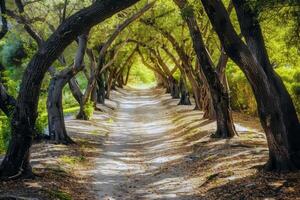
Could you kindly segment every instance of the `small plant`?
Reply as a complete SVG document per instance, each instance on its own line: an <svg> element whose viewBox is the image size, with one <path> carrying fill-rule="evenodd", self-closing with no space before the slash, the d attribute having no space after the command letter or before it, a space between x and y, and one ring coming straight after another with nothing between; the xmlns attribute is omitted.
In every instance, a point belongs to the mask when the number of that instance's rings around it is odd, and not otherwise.
<svg viewBox="0 0 300 200"><path fill-rule="evenodd" d="M64 163L68 164L69 165L76 165L80 163L82 163L86 161L86 158L84 156L80 155L81 156L76 157L78 156L74 157L76 156L64 156L60 157L60 160Z"/></svg>

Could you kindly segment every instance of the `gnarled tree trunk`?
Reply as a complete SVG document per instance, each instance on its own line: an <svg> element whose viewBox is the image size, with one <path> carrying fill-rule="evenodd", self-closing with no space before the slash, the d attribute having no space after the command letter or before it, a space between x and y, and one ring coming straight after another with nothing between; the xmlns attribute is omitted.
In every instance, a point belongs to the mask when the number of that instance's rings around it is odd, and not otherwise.
<svg viewBox="0 0 300 200"><path fill-rule="evenodd" d="M0 166L0 178L16 178L27 173L31 173L31 168L29 163L30 155L30 148L32 143L32 139L34 131L34 127L37 116L37 108L41 85L44 76L50 66L70 43L75 40L76 37L93 26L110 17L114 14L138 2L138 0L124 0L120 1L110 0L105 0L101 1L97 1L87 8L83 9L64 21L58 28L39 49L30 62L24 73L15 109L13 114L11 126L12 139L11 140L5 157Z"/></svg>
<svg viewBox="0 0 300 200"><path fill-rule="evenodd" d="M63 110L62 101L62 93L63 89L68 82L79 72L84 68L83 61L87 43L87 36L88 35L84 34L79 37L79 45L73 66L64 70L63 70L53 77L50 83L47 102L48 121L50 140L54 141L59 144L68 144L73 143L72 139L68 135L65 126Z"/></svg>

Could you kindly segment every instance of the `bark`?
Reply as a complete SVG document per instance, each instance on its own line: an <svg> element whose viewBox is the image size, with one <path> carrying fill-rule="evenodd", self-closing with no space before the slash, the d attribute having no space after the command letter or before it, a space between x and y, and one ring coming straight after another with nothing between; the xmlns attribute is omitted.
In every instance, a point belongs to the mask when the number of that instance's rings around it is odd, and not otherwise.
<svg viewBox="0 0 300 200"><path fill-rule="evenodd" d="M181 75L180 79L180 83L179 83L181 98L180 96L180 101L178 105L191 105L190 99L189 92L186 86L186 81L183 79L185 79L184 75Z"/></svg>
<svg viewBox="0 0 300 200"><path fill-rule="evenodd" d="M97 84L96 79L96 60L93 52L91 49L87 49L86 52L90 62L90 73L89 75L87 87L84 94L83 94L80 105L80 110L76 117L78 119L84 120L88 120L89 119L85 111L85 107L88 101L92 101L96 106L97 100L97 93L95 85Z"/></svg>
<svg viewBox="0 0 300 200"><path fill-rule="evenodd" d="M173 77L168 77L168 86L170 89L170 93L172 97L172 99L180 99L180 91L178 81L172 76Z"/></svg>
<svg viewBox="0 0 300 200"><path fill-rule="evenodd" d="M81 10L64 21L58 28L40 48L29 63L24 73L15 109L13 114L11 128L12 126L12 137L5 157L1 164L0 171L0 177L5 178L16 178L27 172L32 172L29 163L30 148L32 143L32 138L34 131L34 126L37 116L37 108L41 85L44 76L50 66L70 43L75 40L77 36L88 30L93 26L110 17L114 14L138 2L138 0L124 0L120 1L110 0L104 0L102 1L97 1L91 5L91 6Z"/></svg>
<svg viewBox="0 0 300 200"><path fill-rule="evenodd" d="M97 80L97 103L104 104L105 102L106 88L105 90L106 86L105 74L104 73L106 72L104 72L100 74Z"/></svg>
<svg viewBox="0 0 300 200"><path fill-rule="evenodd" d="M78 103L79 105L83 96L82 92L81 91L78 83L76 79L76 77L72 77L70 81L68 82L70 90L73 96Z"/></svg>
<svg viewBox="0 0 300 200"><path fill-rule="evenodd" d="M166 75L167 75L168 79L169 89L170 87L170 93L173 99L179 99L180 97L180 90L178 85L178 81L173 77L173 74L167 65L162 58L160 54L159 50L155 51L154 50L152 51L158 62L158 63L161 67Z"/></svg>
<svg viewBox="0 0 300 200"><path fill-rule="evenodd" d="M162 48L171 59L172 59L176 66L177 69L178 67L181 72L182 73L186 73L188 79L191 84L194 96L195 102L195 110L199 110L201 108L200 103L200 87L196 80L192 71L193 70L184 69L184 66L182 66L172 53L164 46L162 46Z"/></svg>
<svg viewBox="0 0 300 200"><path fill-rule="evenodd" d="M106 75L106 71L107 70L103 71L97 76L97 81L96 79L97 85L97 103L102 104L106 103L105 102L106 83L106 78L105 73ZM102 56L101 59L98 60L98 66L104 67L106 54ZM102 46L101 49L103 48Z"/></svg>
<svg viewBox="0 0 300 200"><path fill-rule="evenodd" d="M64 119L63 109L62 102L62 93L63 89L68 82L79 72L84 68L83 62L87 43L87 34L82 34L78 39L78 48L73 66L64 70L63 70L53 77L50 83L47 102L48 121L50 140L54 141L59 144L72 144L73 142L71 138L67 134Z"/></svg>
<svg viewBox="0 0 300 200"><path fill-rule="evenodd" d="M133 59L133 58L138 49L138 46L136 46L136 47L128 57L123 65L123 69L124 67L123 71L124 73L125 68L127 68L125 79L124 80L123 73L121 74L121 75L123 79L123 85L127 85L128 83L130 72L132 67L132 63L129 62Z"/></svg>
<svg viewBox="0 0 300 200"><path fill-rule="evenodd" d="M117 69L113 68L111 69L110 70L110 75L109 73L107 84L108 82L105 96L106 99L108 99L110 98L110 95L113 85L114 78L116 74L116 70Z"/></svg>
<svg viewBox="0 0 300 200"><path fill-rule="evenodd" d="M199 77L201 81L202 79L201 92L201 103L203 110L204 114L203 115L203 119L217 120L216 119L216 113L214 109L212 98L209 90L209 86L202 69L200 66L198 66L199 68ZM199 65L199 63L197 64Z"/></svg>
<svg viewBox="0 0 300 200"><path fill-rule="evenodd" d="M285 87L277 76L277 82L273 82L273 78L266 69L262 64L263 59L259 58L258 53L253 53L255 48L251 50L239 37L237 33L236 33L222 2L215 0L201 0L203 5L218 36L228 56L239 66L246 76L250 83L257 102L259 116L263 127L266 134L269 148L269 161L267 165L269 170L285 171L287 170L300 169L300 159L299 155L300 151L299 121L294 115L294 106L288 99L290 98L285 98L288 94L281 90ZM246 23L239 19L241 24ZM242 24L240 28L244 29ZM255 28L252 32L256 32ZM259 44L256 40L256 45ZM287 121L288 118L292 121Z"/></svg>
<svg viewBox="0 0 300 200"><path fill-rule="evenodd" d="M225 91L223 86L220 81L218 76L214 69L214 67L206 48L203 40L202 35L197 24L194 14L192 9L188 14L184 14L184 10L189 6L186 0L174 0L174 1L182 11L183 18L188 26L193 43L194 49L196 53L199 63L204 74L209 87L210 94L212 98L214 108L216 115L217 126L217 130L213 137L224 138L231 138L237 134L234 125L229 103L229 95Z"/></svg>
<svg viewBox="0 0 300 200"><path fill-rule="evenodd" d="M238 1L234 0L233 3L236 10L242 33L245 38L248 47L251 52L257 61L263 69L267 77L269 82L273 85L278 95L280 105L280 109L282 113L285 127L288 133L286 136L288 147L294 151L295 149L299 151L298 147L300 143L300 130L299 123L296 111L291 98L283 82L274 69L269 59L261 29L258 19L258 15L249 5L245 0ZM276 168L277 163L275 159L270 159L267 167L271 169ZM296 158L297 166L300 166L300 161L296 154ZM275 157L271 152L270 150L270 157ZM269 148L274 148L272 144ZM272 151L277 151L276 148ZM276 142L275 140L270 143Z"/></svg>

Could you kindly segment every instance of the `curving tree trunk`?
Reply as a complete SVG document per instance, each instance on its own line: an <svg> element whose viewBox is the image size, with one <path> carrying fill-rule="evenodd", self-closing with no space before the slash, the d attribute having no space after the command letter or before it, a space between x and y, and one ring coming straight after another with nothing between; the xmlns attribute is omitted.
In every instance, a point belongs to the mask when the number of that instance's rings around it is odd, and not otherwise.
<svg viewBox="0 0 300 200"><path fill-rule="evenodd" d="M240 24L246 39L250 44L248 46L241 40L236 32L224 7L223 3L217 0L201 0L213 26L216 31L223 46L228 56L239 66L246 76L249 81L256 99L257 103L260 120L266 134L269 148L269 160L266 166L270 170L283 171L296 169L300 169L300 131L299 122L296 115L294 106L290 99L282 82L270 68L270 66L262 64L265 61L267 54L262 52L264 51L263 43L263 38L257 21L253 24L255 18L247 19L253 22L247 25L245 21L241 19L240 13L238 14ZM244 1L238 2L234 0L237 12L241 12L239 6L246 2ZM248 10L244 7L242 9L245 14L250 14ZM247 26L251 24L254 29L247 31ZM247 32L253 34L253 36L247 36ZM258 50L255 46L259 47ZM248 47L252 45L254 47ZM256 38L257 36L261 39Z"/></svg>
<svg viewBox="0 0 300 200"><path fill-rule="evenodd" d="M187 14L184 9L188 8L189 6L186 0L173 0L178 6L181 9L183 18L188 26L193 43L194 49L196 53L199 63L207 81L215 112L216 113L217 129L216 133L212 136L220 138L230 138L237 135L234 125L229 102L229 96L226 92L221 82L220 81L218 76L214 69L213 63L211 60L206 48L200 31L198 26L192 8Z"/></svg>
<svg viewBox="0 0 300 200"><path fill-rule="evenodd" d="M79 72L84 69L83 61L87 43L87 34L84 34L78 37L78 48L73 66L64 70L60 72L51 79L49 88L48 93L47 105L48 117L48 123L50 140L54 141L59 144L69 144L73 143L72 139L68 135L65 126L63 110L62 101L62 93L63 89L68 82Z"/></svg>
<svg viewBox="0 0 300 200"><path fill-rule="evenodd" d="M1 164L0 169L0 177L8 179L13 178L17 178L26 174L32 173L29 162L30 156L30 149L32 142L32 138L34 131L34 127L37 116L37 109L41 85L44 76L50 66L70 43L75 40L77 36L88 30L93 26L110 17L114 14L138 2L138 0L124 0L120 1L110 0L103 0L94 2L91 6L81 10L64 21L58 28L40 48L33 57L24 73L18 97L12 119L11 128L12 137L4 159Z"/></svg>

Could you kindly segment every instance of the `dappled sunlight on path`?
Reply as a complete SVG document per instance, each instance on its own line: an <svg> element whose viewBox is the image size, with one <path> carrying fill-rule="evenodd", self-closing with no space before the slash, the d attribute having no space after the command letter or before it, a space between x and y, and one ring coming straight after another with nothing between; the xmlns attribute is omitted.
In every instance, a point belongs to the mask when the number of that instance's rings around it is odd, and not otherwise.
<svg viewBox="0 0 300 200"><path fill-rule="evenodd" d="M174 137L175 132L173 122L174 113L161 103L166 96L161 90L135 90L131 89L130 91L125 90L121 90L113 96L114 101L119 102L119 107L116 112L115 116L111 125L111 132L108 139L105 143L103 153L100 158L96 160L98 168L94 171L96 180L94 184L100 199L185 199L192 199L193 191L197 184L191 179L187 178L185 173L176 171L168 170L167 165L184 158L191 152L179 149L184 145L184 140L180 137Z"/></svg>

